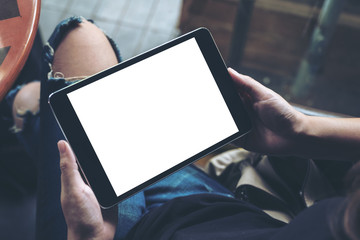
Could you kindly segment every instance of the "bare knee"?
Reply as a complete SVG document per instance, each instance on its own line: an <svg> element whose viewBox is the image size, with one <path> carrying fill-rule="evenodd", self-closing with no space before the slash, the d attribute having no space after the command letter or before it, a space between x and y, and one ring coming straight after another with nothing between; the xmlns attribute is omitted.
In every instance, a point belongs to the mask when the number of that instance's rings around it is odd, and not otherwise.
<svg viewBox="0 0 360 240"><path fill-rule="evenodd" d="M54 55L53 68L53 72L61 72L66 77L72 77L89 76L117 64L117 59L114 51L109 41L102 31L93 24L85 20L67 34L57 49Z"/></svg>
<svg viewBox="0 0 360 240"><path fill-rule="evenodd" d="M23 120L24 115L28 112L35 114L39 111L40 93L40 82L31 82L26 85L20 89L20 90L15 97L12 109L12 111L14 122L15 129L21 130L23 128L24 118Z"/></svg>

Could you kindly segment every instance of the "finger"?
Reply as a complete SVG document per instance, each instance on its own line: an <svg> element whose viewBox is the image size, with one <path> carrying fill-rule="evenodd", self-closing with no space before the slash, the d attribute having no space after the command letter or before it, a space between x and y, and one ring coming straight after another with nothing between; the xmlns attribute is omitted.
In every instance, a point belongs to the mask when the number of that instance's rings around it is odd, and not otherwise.
<svg viewBox="0 0 360 240"><path fill-rule="evenodd" d="M249 115L252 120L256 117L253 116L255 115L253 107L253 104L259 100L261 100L257 97L252 96L257 95L256 91L256 87L251 84L251 82L255 82L256 85L257 81L254 80L248 76L238 73L234 70L232 68L228 68L229 73L239 88L238 90L240 91L239 95L243 102L246 111Z"/></svg>
<svg viewBox="0 0 360 240"><path fill-rule="evenodd" d="M85 184L82 179L78 169L75 156L67 142L61 139L58 143L58 147L60 155L61 182L62 188L66 191L72 189L72 188L81 186Z"/></svg>
<svg viewBox="0 0 360 240"><path fill-rule="evenodd" d="M242 94L246 94L250 96L253 100L261 100L268 91L268 89L264 86L255 80L248 76L241 74L237 72L231 68L227 68L230 75L236 84L238 88L238 89Z"/></svg>
<svg viewBox="0 0 360 240"><path fill-rule="evenodd" d="M118 220L118 206L116 205L111 208L107 209L103 209L101 210L104 221L110 224L110 225L114 225L116 231L116 224Z"/></svg>

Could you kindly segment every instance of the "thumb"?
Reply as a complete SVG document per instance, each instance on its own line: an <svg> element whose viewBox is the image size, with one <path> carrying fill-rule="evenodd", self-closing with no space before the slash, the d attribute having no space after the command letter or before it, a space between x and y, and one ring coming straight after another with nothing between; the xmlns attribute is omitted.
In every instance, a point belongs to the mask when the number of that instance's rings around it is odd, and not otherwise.
<svg viewBox="0 0 360 240"><path fill-rule="evenodd" d="M249 97L254 100L252 101L261 100L268 91L268 89L257 81L248 76L241 74L237 72L231 68L227 68L230 75L234 81L240 92L241 93L249 96Z"/></svg>
<svg viewBox="0 0 360 240"><path fill-rule="evenodd" d="M58 148L60 155L61 182L62 190L69 190L69 188L75 188L85 184L82 179L80 174L78 170L78 165L77 165L75 156L67 142L61 139L58 143Z"/></svg>

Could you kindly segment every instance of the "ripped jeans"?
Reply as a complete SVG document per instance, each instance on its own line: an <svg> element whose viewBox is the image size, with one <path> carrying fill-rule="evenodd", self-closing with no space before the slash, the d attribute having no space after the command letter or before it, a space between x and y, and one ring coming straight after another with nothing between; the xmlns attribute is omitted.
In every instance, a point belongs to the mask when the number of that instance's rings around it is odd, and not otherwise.
<svg viewBox="0 0 360 240"><path fill-rule="evenodd" d="M65 34L82 22L83 18L79 17L72 17L61 22L55 29L44 49L41 85L40 112L35 114L26 113L23 117L26 119L22 129L17 129L16 133L19 139L24 145L33 158L37 158L38 172L37 224L36 235L37 239L66 239L67 230L61 208L60 199L60 177L59 158L57 146L57 142L64 137L47 103L49 94L71 83L71 81L66 81L61 74L52 73L52 65L55 51L61 42ZM145 214L153 208L157 207L173 198L195 194L204 193L210 193L233 197L232 193L200 170L193 166L189 166L175 173L118 204L118 223L115 236L115 239L123 239L127 233L141 218ZM108 37L119 62L121 61L120 55L116 44ZM7 98L10 104L19 89L18 88L10 92Z"/></svg>

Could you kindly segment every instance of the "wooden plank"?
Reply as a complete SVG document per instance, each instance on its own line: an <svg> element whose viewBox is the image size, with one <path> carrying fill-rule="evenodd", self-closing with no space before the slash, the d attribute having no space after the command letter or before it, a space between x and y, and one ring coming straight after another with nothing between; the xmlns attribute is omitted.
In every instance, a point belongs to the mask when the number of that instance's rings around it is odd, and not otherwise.
<svg viewBox="0 0 360 240"><path fill-rule="evenodd" d="M180 21L179 27L182 33L184 33L195 29L199 27L204 27L208 28L211 32L220 51L225 60L227 60L230 46L233 29L233 24L234 24L239 0L184 0L183 5Z"/></svg>
<svg viewBox="0 0 360 240"><path fill-rule="evenodd" d="M256 0L255 7L270 11L289 14L305 18L310 18L319 16L321 5L319 8L310 6L305 4L292 2L284 0ZM360 29L360 17L354 14L350 14L345 12L340 15L339 24L342 25L349 26L355 28Z"/></svg>

